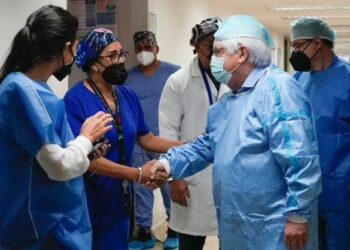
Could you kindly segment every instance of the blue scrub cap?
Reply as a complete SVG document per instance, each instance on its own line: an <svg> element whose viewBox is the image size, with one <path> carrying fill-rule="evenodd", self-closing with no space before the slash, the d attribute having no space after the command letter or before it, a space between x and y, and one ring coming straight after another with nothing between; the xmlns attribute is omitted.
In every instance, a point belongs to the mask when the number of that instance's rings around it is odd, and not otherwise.
<svg viewBox="0 0 350 250"><path fill-rule="evenodd" d="M274 48L273 40L267 28L254 18L250 16L240 15L236 15L228 18L218 30L214 35L214 36L217 41L235 38L249 37L258 39L265 43L269 48Z"/></svg>
<svg viewBox="0 0 350 250"><path fill-rule="evenodd" d="M303 39L312 39L318 37L322 39L326 39L334 43L336 36L335 32L331 29L329 25L323 21L315 18L309 17L305 17L300 19L299 19L291 23L291 29L290 33L291 39L292 42L296 40Z"/></svg>
<svg viewBox="0 0 350 250"><path fill-rule="evenodd" d="M95 28L97 29L90 30L84 38L80 42L77 49L76 64L79 68L81 68L84 72L88 71L90 66L96 61L100 54L109 44L113 42L118 41L116 36L111 30L103 28Z"/></svg>

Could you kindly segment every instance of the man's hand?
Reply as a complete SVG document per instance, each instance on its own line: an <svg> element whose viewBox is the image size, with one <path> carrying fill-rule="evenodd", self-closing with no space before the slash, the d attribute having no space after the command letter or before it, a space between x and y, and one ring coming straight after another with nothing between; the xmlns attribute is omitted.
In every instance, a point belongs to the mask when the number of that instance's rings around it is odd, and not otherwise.
<svg viewBox="0 0 350 250"><path fill-rule="evenodd" d="M308 224L306 223L297 223L289 221L287 221L285 227L285 243L287 246L289 250L301 250L305 248L307 244L308 240Z"/></svg>
<svg viewBox="0 0 350 250"><path fill-rule="evenodd" d="M154 161L154 160L147 163L142 167L142 171L147 179L143 182L145 186L150 188L155 189L162 185L166 182L169 177L169 176L164 167L159 161Z"/></svg>
<svg viewBox="0 0 350 250"><path fill-rule="evenodd" d="M172 201L182 206L188 207L187 199L190 198L190 191L189 191L187 182L183 180L179 180L177 181L173 181L170 183L169 184L170 190L170 194Z"/></svg>

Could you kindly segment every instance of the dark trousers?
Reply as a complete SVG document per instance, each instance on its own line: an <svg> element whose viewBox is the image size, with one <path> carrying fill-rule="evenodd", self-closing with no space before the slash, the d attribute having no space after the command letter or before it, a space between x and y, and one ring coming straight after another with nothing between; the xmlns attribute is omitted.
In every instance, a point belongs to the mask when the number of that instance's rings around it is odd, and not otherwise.
<svg viewBox="0 0 350 250"><path fill-rule="evenodd" d="M178 232L179 242L179 250L202 250L205 243L206 237L207 236L196 236L179 233Z"/></svg>

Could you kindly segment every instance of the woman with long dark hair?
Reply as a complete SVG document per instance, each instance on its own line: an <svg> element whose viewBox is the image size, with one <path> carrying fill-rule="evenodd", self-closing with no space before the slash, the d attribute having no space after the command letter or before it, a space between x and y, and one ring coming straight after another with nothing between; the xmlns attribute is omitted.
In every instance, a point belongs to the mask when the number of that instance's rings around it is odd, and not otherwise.
<svg viewBox="0 0 350 250"><path fill-rule="evenodd" d="M91 249L91 232L83 181L80 176L88 169L90 163L88 155L92 150L92 144L112 127L109 125L112 120L109 114L101 112L94 114L84 122L77 138L75 140L68 123L63 101L56 96L46 83L49 77L53 74L59 81L69 74L75 57L77 44L76 37L78 25L77 19L65 10L59 7L49 5L41 8L30 15L24 27L18 32L13 41L10 51L0 72L0 152L0 249Z"/></svg>

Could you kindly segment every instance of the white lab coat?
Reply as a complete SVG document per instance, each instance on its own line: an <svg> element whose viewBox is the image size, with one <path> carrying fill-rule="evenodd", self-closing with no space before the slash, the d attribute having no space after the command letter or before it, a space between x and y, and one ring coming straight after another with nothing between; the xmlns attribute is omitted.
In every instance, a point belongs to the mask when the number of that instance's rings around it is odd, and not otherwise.
<svg viewBox="0 0 350 250"><path fill-rule="evenodd" d="M195 57L190 64L180 69L169 77L166 83L161 96L159 108L159 125L160 135L170 139L186 141L191 140L204 132L210 103L208 93L198 63L198 57ZM204 170L190 177L186 178L191 196L189 200L188 207L183 207L171 201L170 227L174 230L181 233L199 236L213 235L217 235L217 221L212 191L212 165ZM227 86L222 84L218 93L216 88L209 77L207 76L211 91L213 102L215 102L230 90Z"/></svg>

